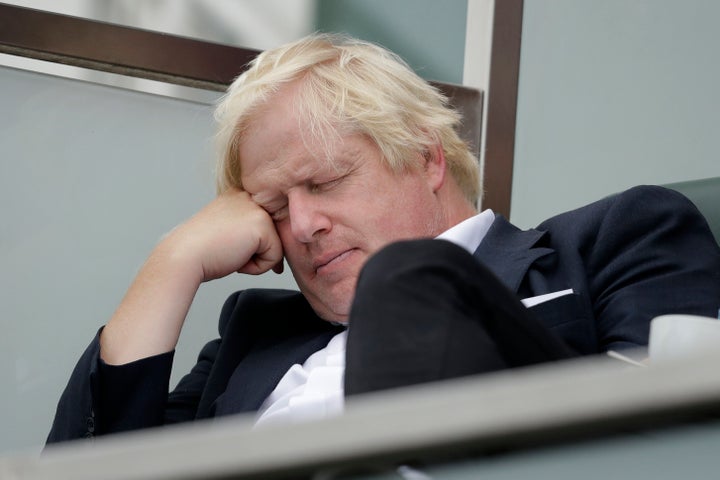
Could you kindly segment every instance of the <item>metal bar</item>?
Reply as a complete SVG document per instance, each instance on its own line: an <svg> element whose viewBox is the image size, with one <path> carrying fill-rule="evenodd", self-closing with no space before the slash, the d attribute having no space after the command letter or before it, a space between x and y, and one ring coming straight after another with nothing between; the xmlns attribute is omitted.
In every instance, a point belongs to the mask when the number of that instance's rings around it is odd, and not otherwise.
<svg viewBox="0 0 720 480"><path fill-rule="evenodd" d="M255 50L218 44L63 15L4 4L0 4L0 52L104 71L212 90L223 90L246 66L259 52Z"/></svg>
<svg viewBox="0 0 720 480"><path fill-rule="evenodd" d="M344 415L321 421L254 429L252 416L241 416L115 435L89 442L71 442L49 447L40 459L19 454L0 458L0 474L20 480L59 479L81 480L98 478L131 480L152 479L306 478L322 470L352 471L415 461L432 462L462 458L481 458L501 452L524 451L606 437L619 433L657 429L715 417L720 409L720 370L706 367L720 362L719 352L710 351L673 362L658 363L647 368L636 368L606 357L586 358L360 396L349 401Z"/></svg>
<svg viewBox="0 0 720 480"><path fill-rule="evenodd" d="M107 72L215 91L224 91L229 83L246 68L247 64L258 54L258 50L223 45L166 34L4 4L0 3L0 53L4 53ZM477 155L480 143L482 116L482 93L475 89L439 82L431 82L449 97L451 104L460 110L464 119L460 133Z"/></svg>
<svg viewBox="0 0 720 480"><path fill-rule="evenodd" d="M511 205L518 88L518 83L522 29L523 0L496 0L494 10L492 48L490 72L486 136L485 165L484 183L486 188L482 205L509 218Z"/></svg>

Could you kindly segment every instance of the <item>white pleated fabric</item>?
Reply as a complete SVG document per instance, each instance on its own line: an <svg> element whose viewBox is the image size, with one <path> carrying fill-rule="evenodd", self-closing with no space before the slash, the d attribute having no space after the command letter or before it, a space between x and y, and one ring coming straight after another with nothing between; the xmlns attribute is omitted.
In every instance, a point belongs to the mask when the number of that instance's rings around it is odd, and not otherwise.
<svg viewBox="0 0 720 480"><path fill-rule="evenodd" d="M343 413L343 383L345 363L345 349L347 332L344 331L333 337L326 347L311 355L302 365L294 364L283 377L275 389L260 408L255 426L286 423L295 423L329 417Z"/></svg>

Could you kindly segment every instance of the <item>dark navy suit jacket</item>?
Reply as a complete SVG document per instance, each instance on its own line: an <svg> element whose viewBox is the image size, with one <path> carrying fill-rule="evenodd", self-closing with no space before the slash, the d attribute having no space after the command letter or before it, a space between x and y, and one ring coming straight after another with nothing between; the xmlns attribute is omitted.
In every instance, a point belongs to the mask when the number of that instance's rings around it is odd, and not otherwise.
<svg viewBox="0 0 720 480"><path fill-rule="evenodd" d="M532 230L520 231L499 215L474 255L521 299L569 289L574 292L531 308L535 318L565 341L576 352L583 355L647 344L650 319L661 314L680 313L716 316L720 305L720 251L705 221L693 205L679 194L659 187L638 187L552 218ZM223 306L219 324L220 338L205 345L195 366L168 396L167 392L173 353L166 353L121 366L108 366L99 360L99 345L97 336L80 359L61 398L48 442L257 410L287 370L327 344L342 328L319 319L299 292L276 290L248 290L232 294Z"/></svg>

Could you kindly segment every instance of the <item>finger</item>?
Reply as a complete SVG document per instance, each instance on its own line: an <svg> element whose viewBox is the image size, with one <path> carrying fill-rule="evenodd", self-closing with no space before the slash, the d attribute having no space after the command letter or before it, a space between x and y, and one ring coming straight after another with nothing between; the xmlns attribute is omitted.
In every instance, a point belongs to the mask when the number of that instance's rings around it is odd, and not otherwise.
<svg viewBox="0 0 720 480"><path fill-rule="evenodd" d="M281 260L281 261L276 264L272 269L276 274L282 274L284 270L284 261Z"/></svg>
<svg viewBox="0 0 720 480"><path fill-rule="evenodd" d="M283 263L283 253L282 246L278 237L274 236L267 244L267 248L257 252L249 259L247 263L238 270L238 272L256 275L264 273L272 269L277 273L282 273Z"/></svg>
<svg viewBox="0 0 720 480"><path fill-rule="evenodd" d="M257 275L264 273L271 270L276 271L277 266L277 262L269 261L260 257L256 255L251 258L247 263L237 270L238 273L242 273L246 274Z"/></svg>
<svg viewBox="0 0 720 480"><path fill-rule="evenodd" d="M260 239L260 243L253 259L258 265L262 265L267 270L271 269L277 273L281 273L283 269L283 262L284 254L282 244L273 223L269 224L271 229L265 236Z"/></svg>

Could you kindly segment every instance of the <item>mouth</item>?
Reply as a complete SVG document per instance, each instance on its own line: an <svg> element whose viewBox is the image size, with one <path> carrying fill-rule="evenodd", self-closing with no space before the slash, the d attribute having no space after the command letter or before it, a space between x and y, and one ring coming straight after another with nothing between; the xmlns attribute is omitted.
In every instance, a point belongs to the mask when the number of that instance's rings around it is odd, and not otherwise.
<svg viewBox="0 0 720 480"><path fill-rule="evenodd" d="M340 263L353 253L356 249L352 248L347 250L332 253L320 256L320 257L313 261L312 267L315 273L316 274L321 273L335 265Z"/></svg>

